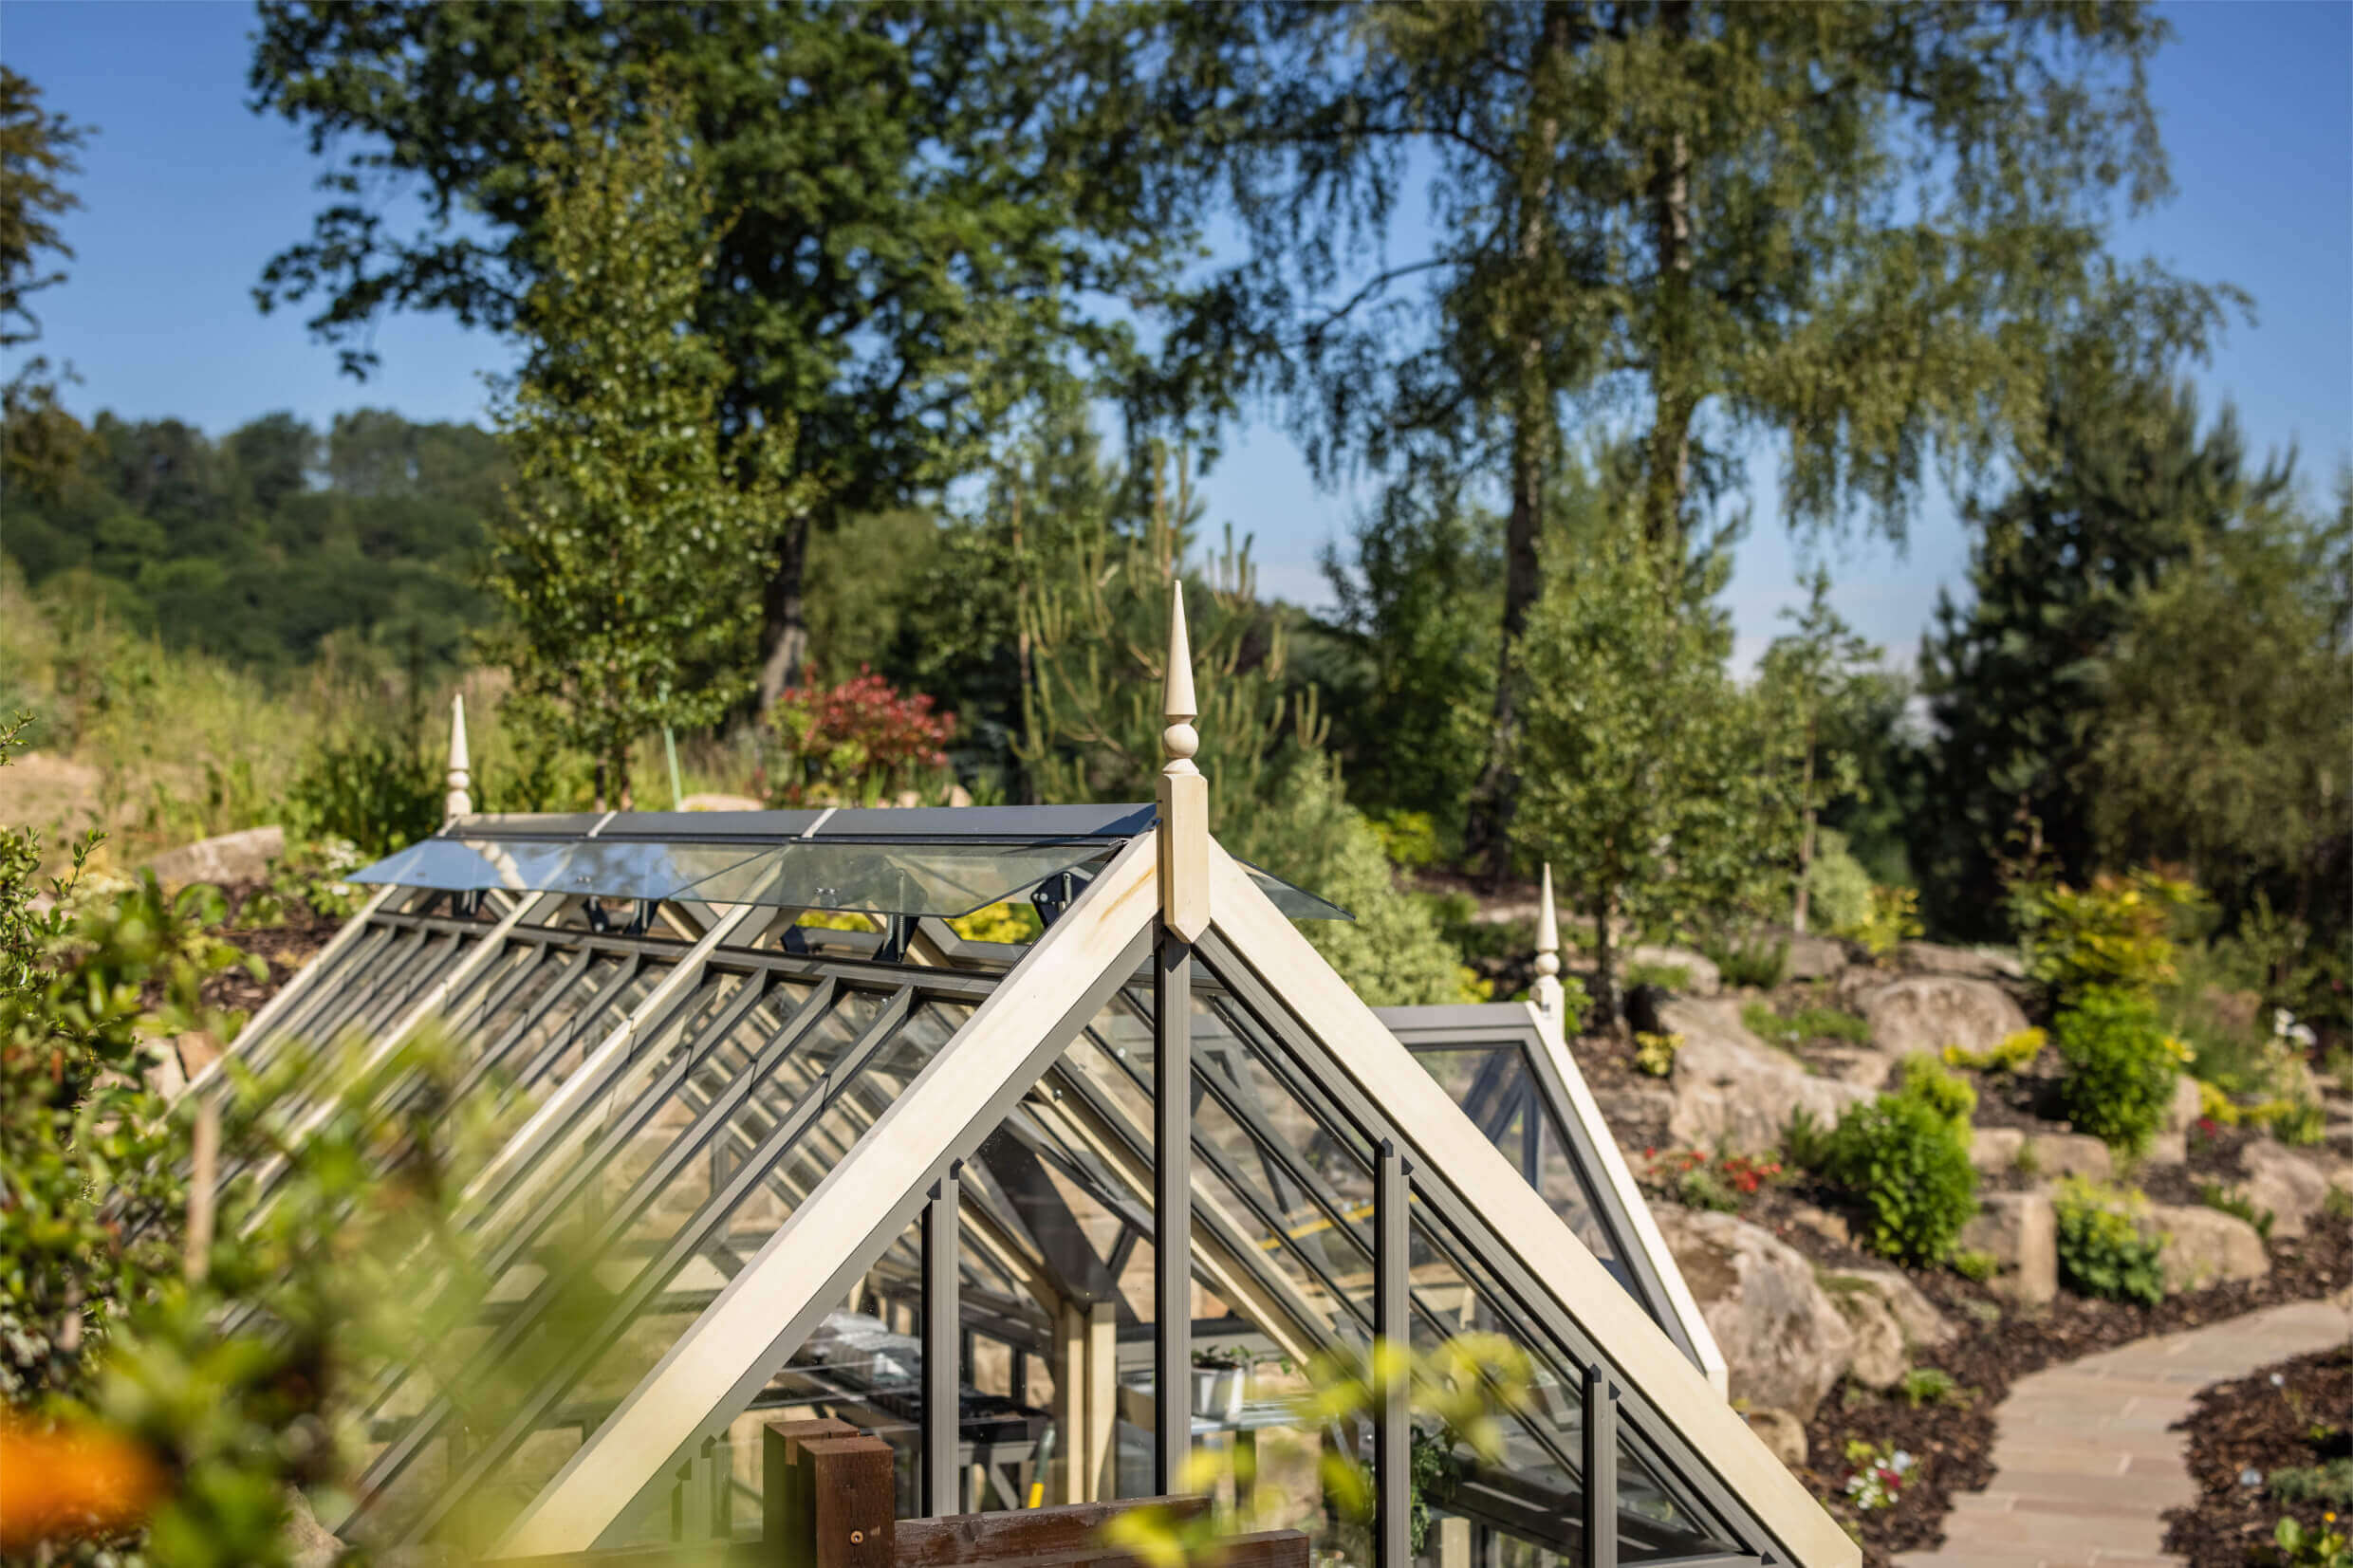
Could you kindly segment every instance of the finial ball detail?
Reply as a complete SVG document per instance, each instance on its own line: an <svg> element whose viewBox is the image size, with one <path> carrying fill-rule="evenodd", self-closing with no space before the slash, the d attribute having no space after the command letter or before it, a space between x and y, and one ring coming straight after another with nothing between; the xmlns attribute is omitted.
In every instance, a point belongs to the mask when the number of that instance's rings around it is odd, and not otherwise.
<svg viewBox="0 0 2353 1568"><path fill-rule="evenodd" d="M1179 722L1168 726L1163 732L1162 740L1165 756L1172 762L1188 762L1196 755L1199 746L1199 735L1195 726L1186 722Z"/></svg>

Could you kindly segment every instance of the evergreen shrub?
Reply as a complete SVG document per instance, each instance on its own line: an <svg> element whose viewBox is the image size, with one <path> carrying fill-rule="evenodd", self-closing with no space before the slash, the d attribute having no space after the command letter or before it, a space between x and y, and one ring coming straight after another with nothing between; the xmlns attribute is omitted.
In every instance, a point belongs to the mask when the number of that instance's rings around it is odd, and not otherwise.
<svg viewBox="0 0 2353 1568"><path fill-rule="evenodd" d="M2143 1152L2162 1121L2182 1062L2180 1049L2160 1028L2155 1005L2145 993L2096 986L2083 991L2054 1021L2052 1035L2066 1070L2059 1090L2062 1108L2076 1127L2102 1138L2121 1153Z"/></svg>
<svg viewBox="0 0 2353 1568"><path fill-rule="evenodd" d="M1849 1109L1828 1140L1823 1173L1855 1193L1872 1212L1871 1247L1884 1256L1909 1263L1936 1263L1945 1258L1976 1208L1976 1171L1970 1162L1960 1128L1924 1093L1895 1093Z"/></svg>

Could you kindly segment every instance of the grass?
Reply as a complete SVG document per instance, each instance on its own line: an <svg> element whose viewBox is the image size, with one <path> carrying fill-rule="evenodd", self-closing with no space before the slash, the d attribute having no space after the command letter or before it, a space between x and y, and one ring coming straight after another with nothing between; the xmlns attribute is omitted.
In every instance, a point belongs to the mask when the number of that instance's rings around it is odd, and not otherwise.
<svg viewBox="0 0 2353 1568"><path fill-rule="evenodd" d="M0 818L41 829L57 857L67 838L96 827L108 835L99 863L129 867L180 842L287 821L288 795L318 747L362 732L390 737L423 758L436 779L446 761L451 696L465 694L474 798L482 808L584 809L593 799L589 772L579 758L531 769L524 737L507 714L505 676L496 671L418 673L352 637L330 637L312 667L273 683L196 652L166 648L110 620L102 609L24 587L12 565L0 557L0 711L33 714L27 740L38 755L0 775ZM756 760L745 746L692 735L678 737L683 792L751 793ZM667 808L673 799L667 762L658 734L641 742L631 760L631 794L643 805ZM535 771L536 799L517 798Z"/></svg>
<svg viewBox="0 0 2353 1568"><path fill-rule="evenodd" d="M1768 1043L1788 1051L1813 1040L1829 1040L1864 1046L1870 1042L1870 1028L1863 1019L1835 1008L1812 1005L1804 1005L1786 1017L1763 1001L1751 1001L1742 1008L1742 1023Z"/></svg>

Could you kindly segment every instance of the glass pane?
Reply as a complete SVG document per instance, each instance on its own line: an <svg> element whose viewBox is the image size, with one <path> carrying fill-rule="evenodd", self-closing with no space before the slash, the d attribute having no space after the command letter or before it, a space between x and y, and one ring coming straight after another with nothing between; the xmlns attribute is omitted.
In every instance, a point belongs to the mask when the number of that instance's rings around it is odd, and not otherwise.
<svg viewBox="0 0 2353 1568"><path fill-rule="evenodd" d="M600 895L622 898L659 899L680 896L688 887L758 853L752 846L738 844L667 844L610 839L476 839L433 838L350 875L349 881L457 891L488 889Z"/></svg>
<svg viewBox="0 0 2353 1568"><path fill-rule="evenodd" d="M1604 1221L1588 1177L1571 1163L1570 1146L1530 1070L1524 1047L1513 1044L1414 1048L1414 1055L1490 1139L1540 1192L1574 1233L1622 1282L1617 1244Z"/></svg>
<svg viewBox="0 0 2353 1568"><path fill-rule="evenodd" d="M1353 914L1337 905L1245 861L1237 861L1252 881L1287 917L1295 920L1354 920Z"/></svg>
<svg viewBox="0 0 2353 1568"><path fill-rule="evenodd" d="M750 904L893 914L961 916L1029 890L1050 877L1101 861L1109 851L1099 842L1014 845L981 843L863 843L815 839L772 847L695 883L692 896L717 904Z"/></svg>

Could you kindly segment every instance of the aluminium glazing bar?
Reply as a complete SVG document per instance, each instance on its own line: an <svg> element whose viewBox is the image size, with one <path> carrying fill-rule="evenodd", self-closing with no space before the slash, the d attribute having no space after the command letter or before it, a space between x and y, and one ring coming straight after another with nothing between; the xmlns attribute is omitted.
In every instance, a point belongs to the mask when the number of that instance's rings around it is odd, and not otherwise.
<svg viewBox="0 0 2353 1568"><path fill-rule="evenodd" d="M1162 927L1158 934L1153 969L1156 1037L1154 1089L1155 1204L1154 1208L1156 1365L1155 1379L1154 1492L1165 1496L1177 1491L1191 1448L1192 1367L1192 1175L1191 945Z"/></svg>
<svg viewBox="0 0 2353 1568"><path fill-rule="evenodd" d="M1617 1497L1619 1489L1617 1411L1618 1392L1602 1367L1595 1365L1586 1368L1584 1383L1584 1416L1583 1436L1584 1485L1583 1501L1586 1568L1618 1568L1619 1547Z"/></svg>
<svg viewBox="0 0 2353 1568"><path fill-rule="evenodd" d="M464 1190L463 1205L469 1208L488 1199L500 1200L510 1184L531 1180L541 1153L555 1143L571 1143L582 1134L570 1125L581 1110L593 1102L611 1078L627 1064L642 1021L665 1015L676 991L697 980L712 953L758 913L750 906L737 906L730 911L676 962L668 975L586 1056L576 1070L542 1102Z"/></svg>
<svg viewBox="0 0 2353 1568"><path fill-rule="evenodd" d="M958 1248L958 1164L933 1184L921 1219L922 1283L921 1511L924 1517L937 1519L961 1511L960 1430L963 1338L959 1297Z"/></svg>
<svg viewBox="0 0 2353 1568"><path fill-rule="evenodd" d="M1409 1299L1410 1245L1409 1165L1395 1143L1383 1137L1376 1151L1375 1345L1374 1384L1380 1400L1375 1411L1376 1568L1410 1568L1412 1503L1410 1376L1407 1370L1412 1342Z"/></svg>
<svg viewBox="0 0 2353 1568"><path fill-rule="evenodd" d="M410 1526L405 1540L420 1540L464 1502L507 1456L544 1424L544 1417L598 1361L690 1257L702 1249L740 1202L817 1117L838 1098L872 1058L888 1044L907 1017L912 992L901 989L827 1073L824 1091L806 1096L723 1189L706 1200L617 1296L597 1327L566 1345L565 1352L492 1438L468 1454L462 1467ZM667 1184L669 1171L650 1171L604 1220L571 1269L593 1266ZM729 1100L698 1120L692 1137L679 1139L667 1153L688 1159L717 1134L736 1101ZM373 1465L360 1490L382 1485ZM513 1320L527 1328L545 1314L525 1313ZM544 1286L539 1300L550 1304L559 1292ZM418 1444L401 1457L405 1466Z"/></svg>

